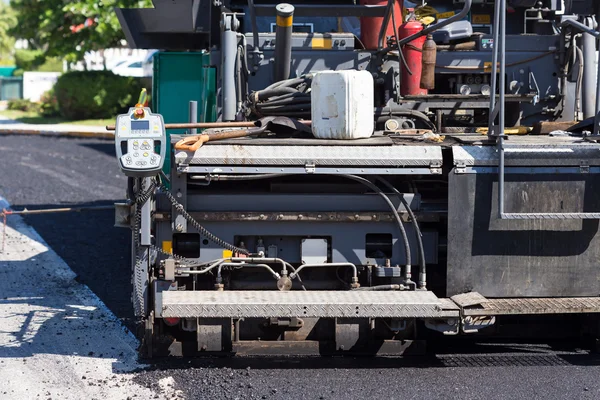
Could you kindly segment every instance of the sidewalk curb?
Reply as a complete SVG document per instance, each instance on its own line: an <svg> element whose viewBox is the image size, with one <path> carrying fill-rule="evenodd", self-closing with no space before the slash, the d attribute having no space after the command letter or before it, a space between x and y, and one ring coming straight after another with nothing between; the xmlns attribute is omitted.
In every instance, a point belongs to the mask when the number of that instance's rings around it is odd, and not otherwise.
<svg viewBox="0 0 600 400"><path fill-rule="evenodd" d="M63 131L57 130L23 129L6 128L0 128L0 136L19 135L33 135L42 136L61 137L84 138L90 138L110 140L114 140L114 133L108 132L80 131L73 131L67 130Z"/></svg>

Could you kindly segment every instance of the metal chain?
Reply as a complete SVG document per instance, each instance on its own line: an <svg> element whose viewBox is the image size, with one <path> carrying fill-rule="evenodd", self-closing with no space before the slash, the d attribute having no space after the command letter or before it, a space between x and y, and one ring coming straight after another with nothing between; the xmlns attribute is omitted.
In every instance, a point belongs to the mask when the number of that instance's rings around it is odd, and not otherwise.
<svg viewBox="0 0 600 400"><path fill-rule="evenodd" d="M194 227L205 237L214 243L233 252L248 255L248 250L237 247L219 238L210 232L192 217L165 186L159 183L158 178L152 180L149 188L144 191L144 183L143 179L139 179L140 185L139 190L141 194L134 199L136 209L132 226L135 249L135 261L133 275L133 296L134 312L136 316L143 316L145 307L144 292L144 280L142 264L143 260L140 254L142 246L140 242L139 234L142 216L142 208L145 203L151 199L157 187L163 192L178 212ZM143 246L149 250L153 250L165 256L174 258L182 263L195 263L194 260L182 257L165 251L159 247L151 244Z"/></svg>
<svg viewBox="0 0 600 400"><path fill-rule="evenodd" d="M159 187L179 213L194 227L205 237L214 243L218 245L235 253L238 253L246 255L250 254L247 249L240 248L225 241L216 236L210 232L199 223L187 212L182 204L180 204L172 194L164 185L160 184Z"/></svg>
<svg viewBox="0 0 600 400"><path fill-rule="evenodd" d="M148 192L143 194L135 199L136 209L134 216L134 222L132 227L135 247L135 261L133 273L133 279L132 284L133 288L132 299L134 307L134 315L138 317L143 316L145 308L144 289L144 280L142 265L142 259L140 255L141 248L139 235L141 222L142 207L149 198L144 201L140 201L151 191L149 189ZM143 179L140 179L140 192L143 192L144 183Z"/></svg>

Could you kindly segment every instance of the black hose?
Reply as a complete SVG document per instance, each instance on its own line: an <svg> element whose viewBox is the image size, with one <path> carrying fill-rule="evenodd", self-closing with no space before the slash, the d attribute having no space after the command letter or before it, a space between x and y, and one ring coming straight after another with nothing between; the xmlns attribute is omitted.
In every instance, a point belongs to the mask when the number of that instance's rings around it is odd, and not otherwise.
<svg viewBox="0 0 600 400"><path fill-rule="evenodd" d="M287 117L293 117L303 119L310 119L310 110L302 111L292 111L288 112L284 111L278 111L269 111L267 114L271 117L280 117L278 116Z"/></svg>
<svg viewBox="0 0 600 400"><path fill-rule="evenodd" d="M294 96L284 97L285 96L280 96L268 101L257 104L257 106L275 106L282 105L295 104L303 102L310 102L311 97L310 94L293 93Z"/></svg>
<svg viewBox="0 0 600 400"><path fill-rule="evenodd" d="M409 266L411 265L411 252L407 234L402 221L394 205L386 194L378 187L369 180L359 176L351 175L347 175L335 175L346 177L355 181L363 184L368 187L375 192L380 195L389 206L397 222L403 241L405 250L406 260L406 265Z"/></svg>
<svg viewBox="0 0 600 400"><path fill-rule="evenodd" d="M247 1L252 28L253 38L253 42L254 53L259 53L259 35L255 10L254 0L247 0Z"/></svg>
<svg viewBox="0 0 600 400"><path fill-rule="evenodd" d="M313 75L312 74L308 74L295 78L293 78L276 82L270 85L264 89L262 90L269 90L278 88L283 87L288 87L297 86L312 80Z"/></svg>
<svg viewBox="0 0 600 400"><path fill-rule="evenodd" d="M419 252L420 273L419 280L419 287L424 290L426 286L426 265L424 248L422 236L422 233L415 215L410 206L402 194L388 181L380 176L376 176L375 178L395 193L406 209L412 221L416 236Z"/></svg>
<svg viewBox="0 0 600 400"><path fill-rule="evenodd" d="M273 97L281 96L282 95L292 93L299 93L298 90L294 89L290 87L283 87L279 88L272 89L259 91L251 94L251 100L258 99L258 101L263 101Z"/></svg>
<svg viewBox="0 0 600 400"><path fill-rule="evenodd" d="M132 201L135 201L136 195L135 197L134 187L135 179L132 177L128 177L127 180L127 189L128 199Z"/></svg>
<svg viewBox="0 0 600 400"><path fill-rule="evenodd" d="M311 103L297 103L299 104L281 105L273 105L275 106L259 104L256 108L262 113L260 114L265 114L265 112L274 111L288 111L286 110L292 111L305 110L309 111L311 108Z"/></svg>

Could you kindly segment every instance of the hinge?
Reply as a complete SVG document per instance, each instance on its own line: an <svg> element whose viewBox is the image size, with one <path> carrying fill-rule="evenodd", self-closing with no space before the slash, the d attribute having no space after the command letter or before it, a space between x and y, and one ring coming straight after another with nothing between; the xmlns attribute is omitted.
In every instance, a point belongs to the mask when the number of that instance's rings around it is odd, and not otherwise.
<svg viewBox="0 0 600 400"><path fill-rule="evenodd" d="M430 173L433 174L441 174L442 172L441 168L442 166L442 162L440 161L434 161L430 163Z"/></svg>
<svg viewBox="0 0 600 400"><path fill-rule="evenodd" d="M455 173L457 174L461 174L466 172L466 166L464 162L455 162Z"/></svg>
<svg viewBox="0 0 600 400"><path fill-rule="evenodd" d="M585 174L589 173L590 171L590 167L588 162L586 161L581 161L580 166L580 173Z"/></svg>
<svg viewBox="0 0 600 400"><path fill-rule="evenodd" d="M315 171L316 167L314 163L306 163L305 166L305 171L307 174L311 174L315 173Z"/></svg>

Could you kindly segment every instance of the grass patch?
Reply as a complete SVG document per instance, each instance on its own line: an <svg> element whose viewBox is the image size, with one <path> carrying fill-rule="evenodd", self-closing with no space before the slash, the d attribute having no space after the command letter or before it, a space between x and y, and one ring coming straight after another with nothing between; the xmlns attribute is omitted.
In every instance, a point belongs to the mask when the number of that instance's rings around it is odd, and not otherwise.
<svg viewBox="0 0 600 400"><path fill-rule="evenodd" d="M113 125L116 121L113 119L100 119L78 120L73 121L60 117L45 117L38 114L37 112L33 111L3 110L5 111L0 111L0 115L23 123L32 124L67 124L93 126L100 126Z"/></svg>

